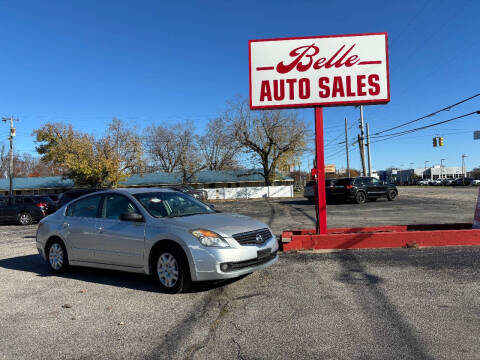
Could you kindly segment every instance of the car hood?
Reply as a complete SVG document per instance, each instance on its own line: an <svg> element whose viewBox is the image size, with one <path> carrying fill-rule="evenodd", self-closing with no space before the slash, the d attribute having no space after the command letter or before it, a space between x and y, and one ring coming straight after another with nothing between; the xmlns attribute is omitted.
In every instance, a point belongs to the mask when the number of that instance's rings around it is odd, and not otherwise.
<svg viewBox="0 0 480 360"><path fill-rule="evenodd" d="M182 217L174 218L170 219L177 225L190 229L195 229L200 228L216 232L217 233L224 237L230 237L234 234L256 230L269 227L266 224L243 215L230 213L213 213L211 214L205 214Z"/></svg>

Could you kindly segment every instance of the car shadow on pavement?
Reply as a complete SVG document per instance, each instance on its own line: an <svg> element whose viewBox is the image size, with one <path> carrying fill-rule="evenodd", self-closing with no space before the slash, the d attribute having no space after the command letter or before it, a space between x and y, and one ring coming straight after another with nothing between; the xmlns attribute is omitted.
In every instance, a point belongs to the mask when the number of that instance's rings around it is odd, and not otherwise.
<svg viewBox="0 0 480 360"><path fill-rule="evenodd" d="M47 265L41 256L37 254L32 254L4 259L0 259L0 268L19 271L30 272L43 277L48 277L53 276L112 286L150 292L162 292L152 278L144 274L126 272L113 270L89 268L85 267L73 267L63 274L56 274L50 271ZM244 277L221 281L203 282L194 283L192 287L188 292L203 292L218 288L240 280Z"/></svg>

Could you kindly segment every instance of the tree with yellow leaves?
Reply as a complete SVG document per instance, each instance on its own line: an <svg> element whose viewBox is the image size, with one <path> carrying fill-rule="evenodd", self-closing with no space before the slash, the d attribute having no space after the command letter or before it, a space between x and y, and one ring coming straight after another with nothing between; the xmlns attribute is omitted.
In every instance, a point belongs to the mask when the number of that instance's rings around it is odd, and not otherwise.
<svg viewBox="0 0 480 360"><path fill-rule="evenodd" d="M110 124L105 135L98 139L91 135L73 130L73 126L62 123L48 123L33 132L39 145L36 148L42 159L62 166L65 170L64 176L73 180L76 186L87 186L95 188L115 187L133 173L143 173L145 166L142 156L142 145L139 136L132 130L126 127L121 120L114 118Z"/></svg>

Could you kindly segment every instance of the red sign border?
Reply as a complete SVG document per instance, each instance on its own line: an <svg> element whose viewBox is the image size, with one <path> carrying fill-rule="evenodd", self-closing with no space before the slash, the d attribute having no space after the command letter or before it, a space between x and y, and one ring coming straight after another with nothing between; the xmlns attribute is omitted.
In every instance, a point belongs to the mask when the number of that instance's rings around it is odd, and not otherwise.
<svg viewBox="0 0 480 360"><path fill-rule="evenodd" d="M249 50L249 105L252 110L263 109L294 108L302 108L319 106L326 107L371 104L385 104L390 102L390 90L389 67L388 44L388 32L380 32L378 33L345 34L341 35L328 35L318 36L296 37L278 38L266 39L261 39L249 40L248 44ZM267 105L263 106L252 106L252 77L251 54L251 43L256 42L290 40L310 39L319 38L346 37L365 36L367 35L385 35L385 41L386 62L387 84L387 97L386 99L350 101L328 102L319 102L303 104Z"/></svg>

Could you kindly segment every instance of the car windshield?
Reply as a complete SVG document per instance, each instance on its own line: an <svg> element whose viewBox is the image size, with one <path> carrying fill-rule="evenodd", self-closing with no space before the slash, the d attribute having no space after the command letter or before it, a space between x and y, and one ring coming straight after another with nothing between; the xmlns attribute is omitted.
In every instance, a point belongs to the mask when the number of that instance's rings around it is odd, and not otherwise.
<svg viewBox="0 0 480 360"><path fill-rule="evenodd" d="M191 197L179 192L152 192L150 193L142 193L134 194L134 196L151 215L158 218L171 217L179 217L203 214L208 214L215 213L215 211L201 202Z"/></svg>

